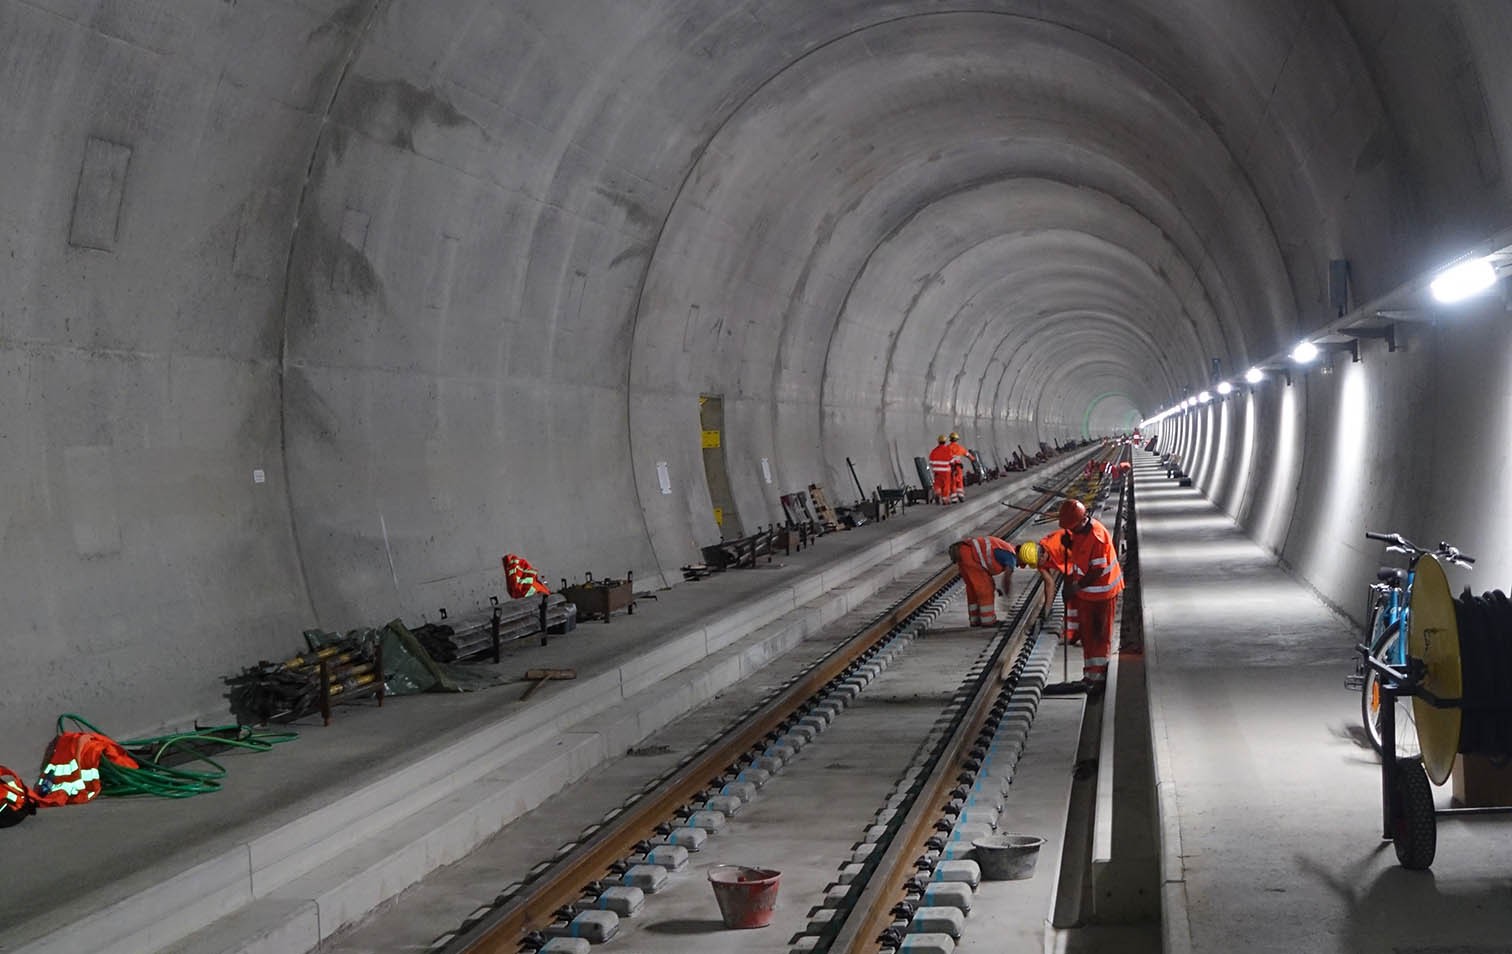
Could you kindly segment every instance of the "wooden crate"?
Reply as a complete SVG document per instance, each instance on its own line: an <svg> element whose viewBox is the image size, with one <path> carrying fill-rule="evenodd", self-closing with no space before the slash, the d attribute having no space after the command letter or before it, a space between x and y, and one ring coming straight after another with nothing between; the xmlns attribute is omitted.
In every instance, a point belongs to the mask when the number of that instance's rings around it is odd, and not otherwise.
<svg viewBox="0 0 1512 954"><path fill-rule="evenodd" d="M633 615L635 604L633 583L626 580L571 585L562 591L562 595L577 607L579 621L600 617L607 623L614 612L623 609Z"/></svg>

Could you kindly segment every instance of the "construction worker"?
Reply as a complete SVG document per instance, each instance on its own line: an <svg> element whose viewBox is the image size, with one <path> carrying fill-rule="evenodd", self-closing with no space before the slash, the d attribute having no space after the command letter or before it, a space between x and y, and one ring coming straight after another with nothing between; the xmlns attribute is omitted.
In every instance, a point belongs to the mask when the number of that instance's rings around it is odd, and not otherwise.
<svg viewBox="0 0 1512 954"><path fill-rule="evenodd" d="M1068 640L1071 636L1074 613L1076 632L1083 644L1083 682L1088 694L1100 693L1104 687L1112 644L1116 598L1123 588L1123 575L1111 534L1101 522L1091 517L1082 501L1069 499L1060 504L1057 524L1070 535L1070 544L1065 560L1066 575L1061 583L1066 600Z"/></svg>
<svg viewBox="0 0 1512 954"><path fill-rule="evenodd" d="M1057 530L1041 539L1021 544L1017 548L1017 556L1019 565L1036 569L1041 577L1046 594L1054 594L1059 577L1066 573L1066 560L1070 544L1070 536L1065 530ZM1080 642L1075 627L1076 617L1072 615L1071 608L1065 605L1063 600L1066 642L1074 644ZM1047 612L1052 608L1048 597L1045 608Z"/></svg>
<svg viewBox="0 0 1512 954"><path fill-rule="evenodd" d="M951 474L953 455L946 435L942 434L938 436L937 446L929 452L928 457L933 484L933 494L935 501L943 505L953 502Z"/></svg>
<svg viewBox="0 0 1512 954"><path fill-rule="evenodd" d="M965 498L964 491L965 482L964 476L967 463L975 459L973 454L959 442L959 434L955 432L950 432L947 446L951 454L950 485L950 490L953 502L963 502Z"/></svg>
<svg viewBox="0 0 1512 954"><path fill-rule="evenodd" d="M995 578L1010 571L1016 563L1016 555L1012 544L993 536L970 538L951 544L947 551L949 557L957 566L967 590L969 626L974 627L997 626L995 598L1000 591L1006 595L1008 584L1007 576L1000 585Z"/></svg>

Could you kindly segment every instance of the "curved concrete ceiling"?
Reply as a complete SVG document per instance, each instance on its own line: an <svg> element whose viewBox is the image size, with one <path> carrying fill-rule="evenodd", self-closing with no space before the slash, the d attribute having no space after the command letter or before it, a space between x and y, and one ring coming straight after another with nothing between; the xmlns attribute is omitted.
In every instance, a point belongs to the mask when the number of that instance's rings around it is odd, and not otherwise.
<svg viewBox="0 0 1512 954"><path fill-rule="evenodd" d="M1502 142L1512 141L1512 85L1499 56L1512 14L1489 5L1296 0L826 0L602 0L265 0L256 4L186 4L155 0L0 0L0 155L0 303L12 517L4 559L15 639L0 640L0 665L38 687L39 712L57 708L59 664L112 605L122 666L151 638L192 672L220 674L227 643L269 656L307 625L344 626L472 603L497 589L497 556L512 549L561 575L629 569L665 580L717 534L700 441L699 396L721 395L731 503L747 526L779 518L778 492L842 479L848 456L872 483L912 480L910 461L938 430L961 429L986 457L1119 427L1209 382L1213 359L1232 374L1329 318L1328 261L1349 259L1354 302L1377 296L1511 219ZM142 692L102 693L99 711L130 727L165 718ZM207 689L184 703L186 711L218 702Z"/></svg>

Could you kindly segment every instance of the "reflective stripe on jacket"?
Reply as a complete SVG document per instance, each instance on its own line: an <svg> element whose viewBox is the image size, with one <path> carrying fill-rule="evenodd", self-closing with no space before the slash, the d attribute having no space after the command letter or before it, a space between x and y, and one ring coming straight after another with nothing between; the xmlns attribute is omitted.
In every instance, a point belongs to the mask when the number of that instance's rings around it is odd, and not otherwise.
<svg viewBox="0 0 1512 954"><path fill-rule="evenodd" d="M93 800L101 791L99 765L106 760L126 768L137 768L139 763L119 744L105 736L90 732L74 732L58 734L50 747L43 770L35 789L37 805L49 807L83 803Z"/></svg>
<svg viewBox="0 0 1512 954"><path fill-rule="evenodd" d="M1100 521L1091 518L1089 531L1073 534L1069 558L1071 575L1078 584L1078 596L1085 600L1105 600L1115 598L1123 587L1122 571L1110 533ZM1081 582L1089 578L1095 581L1090 584Z"/></svg>

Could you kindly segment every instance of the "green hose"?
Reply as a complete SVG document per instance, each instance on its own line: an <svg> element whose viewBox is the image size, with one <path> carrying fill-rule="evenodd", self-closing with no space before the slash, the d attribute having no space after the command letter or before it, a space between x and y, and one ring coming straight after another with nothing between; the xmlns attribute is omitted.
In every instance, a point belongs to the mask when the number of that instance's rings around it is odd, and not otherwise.
<svg viewBox="0 0 1512 954"><path fill-rule="evenodd" d="M104 759L99 766L102 794L108 796L145 795L168 798L182 798L219 790L226 772L223 766L198 749L197 745L212 744L265 752L274 745L297 738L296 733L286 731L257 733L245 726L200 727L194 731L118 742L121 746L131 752L138 763L138 768L127 768ZM210 769L199 771L170 767L159 763L175 749L186 753L192 761L205 763ZM106 735L82 717L66 712L58 720L58 734L68 731L70 722L79 730Z"/></svg>

